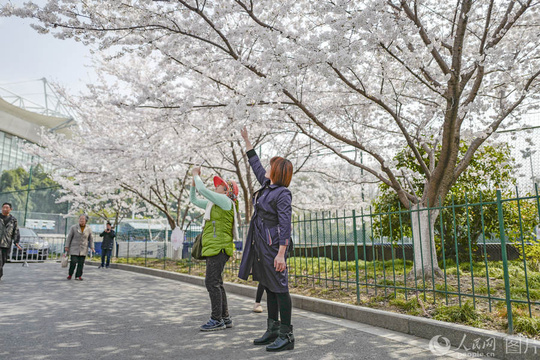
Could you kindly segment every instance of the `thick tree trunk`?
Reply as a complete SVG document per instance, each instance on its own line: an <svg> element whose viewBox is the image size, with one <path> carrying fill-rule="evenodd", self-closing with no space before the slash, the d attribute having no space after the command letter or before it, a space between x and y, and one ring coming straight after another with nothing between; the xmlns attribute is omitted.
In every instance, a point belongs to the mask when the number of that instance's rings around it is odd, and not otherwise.
<svg viewBox="0 0 540 360"><path fill-rule="evenodd" d="M433 274L436 277L441 277L443 273L438 264L435 245L434 228L435 222L439 214L439 210L428 209L420 205L417 205L412 208L411 218L413 235L414 255L414 269L409 273L409 277L416 278L431 278Z"/></svg>

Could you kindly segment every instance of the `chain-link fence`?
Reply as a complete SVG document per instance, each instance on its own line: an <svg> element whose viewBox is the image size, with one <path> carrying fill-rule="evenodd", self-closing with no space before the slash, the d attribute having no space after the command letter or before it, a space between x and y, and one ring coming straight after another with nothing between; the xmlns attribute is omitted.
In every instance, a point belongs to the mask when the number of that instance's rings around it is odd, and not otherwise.
<svg viewBox="0 0 540 360"><path fill-rule="evenodd" d="M497 141L510 144L511 146L512 155L520 168L516 170L517 184L518 188L526 193L534 193L534 183L540 183L540 115L530 115L527 119L531 126L527 126L521 129L498 131L495 137Z"/></svg>

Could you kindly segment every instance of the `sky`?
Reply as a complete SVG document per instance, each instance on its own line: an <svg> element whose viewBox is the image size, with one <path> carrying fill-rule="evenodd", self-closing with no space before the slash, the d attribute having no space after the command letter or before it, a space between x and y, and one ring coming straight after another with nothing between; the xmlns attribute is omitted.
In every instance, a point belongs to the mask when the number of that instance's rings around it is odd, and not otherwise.
<svg viewBox="0 0 540 360"><path fill-rule="evenodd" d="M45 77L49 82L56 83L65 88L69 92L76 94L85 89L85 84L93 81L96 77L92 67L92 56L88 47L71 39L62 40L54 38L52 34L41 35L29 26L33 21L26 19L0 17L0 47L2 51L0 58L0 87L13 92L32 101L42 101L43 93L43 82L38 80ZM16 5L22 4L25 0L11 0L10 2ZM0 7L6 4L8 0L0 0ZM43 3L46 1L40 0L34 2Z"/></svg>

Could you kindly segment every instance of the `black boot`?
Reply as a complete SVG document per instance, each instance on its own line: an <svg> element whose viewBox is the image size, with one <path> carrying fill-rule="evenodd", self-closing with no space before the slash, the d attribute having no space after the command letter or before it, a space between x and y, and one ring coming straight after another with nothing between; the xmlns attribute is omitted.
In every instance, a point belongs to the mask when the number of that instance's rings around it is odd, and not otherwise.
<svg viewBox="0 0 540 360"><path fill-rule="evenodd" d="M274 342L266 347L267 351L277 352L285 350L294 350L295 341L293 333L293 325L286 325L280 324L279 335Z"/></svg>
<svg viewBox="0 0 540 360"><path fill-rule="evenodd" d="M280 322L272 319L267 319L267 330L263 335L262 337L254 340L254 344L257 345L265 345L270 344L278 337L279 333L280 326Z"/></svg>

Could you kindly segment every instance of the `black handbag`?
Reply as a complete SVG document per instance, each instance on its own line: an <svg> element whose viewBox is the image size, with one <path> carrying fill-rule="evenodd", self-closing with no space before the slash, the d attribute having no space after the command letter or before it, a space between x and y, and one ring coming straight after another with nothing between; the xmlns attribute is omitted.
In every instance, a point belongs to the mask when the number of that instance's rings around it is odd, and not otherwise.
<svg viewBox="0 0 540 360"><path fill-rule="evenodd" d="M203 260L205 257L202 256L202 233L201 233L196 236L196 237L193 243L192 248L191 254L193 259L199 260Z"/></svg>

